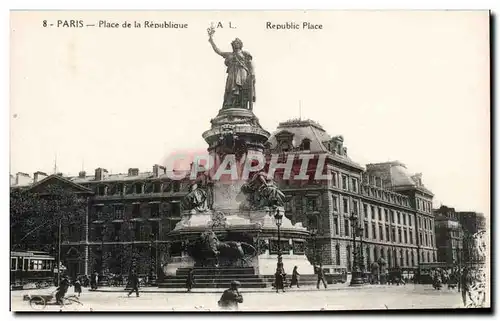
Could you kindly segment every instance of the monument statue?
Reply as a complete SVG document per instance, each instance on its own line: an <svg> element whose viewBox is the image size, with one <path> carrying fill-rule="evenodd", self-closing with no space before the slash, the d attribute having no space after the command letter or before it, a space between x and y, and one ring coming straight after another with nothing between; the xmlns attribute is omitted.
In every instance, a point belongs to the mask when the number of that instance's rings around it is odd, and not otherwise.
<svg viewBox="0 0 500 321"><path fill-rule="evenodd" d="M234 266L238 261L244 265L250 265L249 259L257 254L257 250L251 245L245 242L227 241L220 241L213 231L204 231L196 241L188 245L188 251L190 255L199 265L207 267L214 266Z"/></svg>
<svg viewBox="0 0 500 321"><path fill-rule="evenodd" d="M241 188L241 191L238 197L241 202L241 208L246 210L251 209L261 209L267 206L284 206L285 201L285 196L275 183L273 179L268 177L263 171L255 173Z"/></svg>
<svg viewBox="0 0 500 321"><path fill-rule="evenodd" d="M182 199L182 207L186 210L190 210L195 213L198 212L205 212L209 211L212 207L213 203L213 193L212 182L209 175L206 173L200 173L195 182L191 185L189 189L189 193Z"/></svg>
<svg viewBox="0 0 500 321"><path fill-rule="evenodd" d="M237 38L231 43L232 48L232 52L222 52L216 45L213 40L213 35L216 30L212 27L208 29L209 41L213 49L216 53L224 58L224 62L227 67L227 75L223 105L222 109L233 108L242 108L252 110L253 108L253 102L255 102L255 77L252 62L252 57L250 53L242 50L243 44L241 40Z"/></svg>

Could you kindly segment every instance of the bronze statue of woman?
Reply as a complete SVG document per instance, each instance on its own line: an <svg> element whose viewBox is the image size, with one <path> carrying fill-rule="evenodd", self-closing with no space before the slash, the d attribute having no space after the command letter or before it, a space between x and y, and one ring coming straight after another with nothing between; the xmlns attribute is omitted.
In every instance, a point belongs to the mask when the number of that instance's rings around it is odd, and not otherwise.
<svg viewBox="0 0 500 321"><path fill-rule="evenodd" d="M223 109L230 108L243 108L253 110L253 102L255 102L255 77L252 62L252 57L250 53L242 50L243 44L241 40L237 38L231 43L233 51L231 52L223 52L218 49L213 40L213 35L216 30L212 27L207 30L209 35L209 41L216 53L225 59L225 64L227 67L227 77L224 96Z"/></svg>

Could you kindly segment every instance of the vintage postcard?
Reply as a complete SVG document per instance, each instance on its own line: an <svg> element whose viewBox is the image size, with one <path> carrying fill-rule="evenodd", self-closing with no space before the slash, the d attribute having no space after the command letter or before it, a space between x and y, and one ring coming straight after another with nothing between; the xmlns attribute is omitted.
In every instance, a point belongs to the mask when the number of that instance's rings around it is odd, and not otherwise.
<svg viewBox="0 0 500 321"><path fill-rule="evenodd" d="M490 308L490 12L478 11L11 11L10 202L10 287L11 311L314 311Z"/></svg>

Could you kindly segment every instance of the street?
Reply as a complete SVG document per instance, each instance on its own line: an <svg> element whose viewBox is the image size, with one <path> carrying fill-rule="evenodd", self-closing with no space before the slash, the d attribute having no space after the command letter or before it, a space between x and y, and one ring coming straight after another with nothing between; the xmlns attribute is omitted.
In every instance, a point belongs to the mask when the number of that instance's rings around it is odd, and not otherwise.
<svg viewBox="0 0 500 321"><path fill-rule="evenodd" d="M456 290L446 290L436 291L429 285L411 285L401 286L368 286L364 288L352 288L345 285L334 286L326 290L315 290L311 288L303 290L292 289L284 293L275 293L269 289L259 292L246 293L244 289L240 290L245 301L239 307L239 311L289 311L350 310L373 309L422 309L445 308L463 308L460 295ZM222 293L204 293L200 292L186 293L156 293L146 290L137 297L133 294L129 299L126 292L90 292L85 288L80 299L83 305L73 304L63 307L61 311L218 311L217 303ZM11 291L11 311L34 311L30 306L28 301L23 301L23 295L28 294L50 294L51 289L39 290ZM48 304L43 311L60 311L59 305ZM69 295L73 293L74 289L70 288Z"/></svg>

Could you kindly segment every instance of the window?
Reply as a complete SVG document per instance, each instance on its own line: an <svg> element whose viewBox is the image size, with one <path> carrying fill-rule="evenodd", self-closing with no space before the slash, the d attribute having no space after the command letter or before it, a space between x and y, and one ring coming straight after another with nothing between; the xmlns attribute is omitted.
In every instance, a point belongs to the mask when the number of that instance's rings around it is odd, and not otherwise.
<svg viewBox="0 0 500 321"><path fill-rule="evenodd" d="M113 226L113 239L115 242L120 241L120 237L122 225L121 223L114 223Z"/></svg>
<svg viewBox="0 0 500 321"><path fill-rule="evenodd" d="M11 270L16 270L17 264L17 259L15 258L11 258Z"/></svg>
<svg viewBox="0 0 500 321"><path fill-rule="evenodd" d="M333 171L332 174L332 183L334 187L337 187L338 185L338 176L337 172Z"/></svg>
<svg viewBox="0 0 500 321"><path fill-rule="evenodd" d="M161 182L155 182L153 185L153 193L161 193L162 186Z"/></svg>
<svg viewBox="0 0 500 321"><path fill-rule="evenodd" d="M428 240L428 236L426 232L425 235L425 245L428 246L429 245Z"/></svg>
<svg viewBox="0 0 500 321"><path fill-rule="evenodd" d="M180 207L180 203L176 202L177 203L171 203L171 215L174 217L180 217L180 212L181 214Z"/></svg>
<svg viewBox="0 0 500 321"><path fill-rule="evenodd" d="M372 229L372 238L376 240L377 239L376 230L376 225L373 223L371 223Z"/></svg>
<svg viewBox="0 0 500 321"><path fill-rule="evenodd" d="M379 234L378 236L380 240L384 241L383 227L380 223L379 228Z"/></svg>
<svg viewBox="0 0 500 321"><path fill-rule="evenodd" d="M406 225L406 219L407 217L405 213L403 213L403 225Z"/></svg>
<svg viewBox="0 0 500 321"><path fill-rule="evenodd" d="M134 226L134 240L136 241L138 241L142 240L142 233L141 224L139 223L135 223Z"/></svg>
<svg viewBox="0 0 500 321"><path fill-rule="evenodd" d="M98 186L98 195L100 196L104 196L106 193L106 186L102 185L100 186Z"/></svg>
<svg viewBox="0 0 500 321"><path fill-rule="evenodd" d="M336 212L338 212L338 200L337 196L333 196L332 198L333 202L333 210Z"/></svg>
<svg viewBox="0 0 500 321"><path fill-rule="evenodd" d="M135 195L136 194L142 194L143 184L141 183L136 183L134 186Z"/></svg>
<svg viewBox="0 0 500 321"><path fill-rule="evenodd" d="M98 204L95 208L95 218L93 219L97 220L101 220L103 217L103 206L99 205Z"/></svg>
<svg viewBox="0 0 500 321"><path fill-rule="evenodd" d="M139 218L140 216L140 210L141 204L139 203L135 203L131 205L133 205L132 212L133 219L134 218Z"/></svg>
<svg viewBox="0 0 500 321"><path fill-rule="evenodd" d="M17 260L17 270L23 270L23 259L19 258Z"/></svg>
<svg viewBox="0 0 500 321"><path fill-rule="evenodd" d="M399 227L398 229L398 240L401 244L402 240L402 231Z"/></svg>
<svg viewBox="0 0 500 321"><path fill-rule="evenodd" d="M423 235L420 233L419 232L420 244L423 244Z"/></svg>
<svg viewBox="0 0 500 321"><path fill-rule="evenodd" d="M399 212L397 212L397 224L400 224L401 220L401 213Z"/></svg>
<svg viewBox="0 0 500 321"><path fill-rule="evenodd" d="M120 183L116 185L116 187L115 194L122 195L123 195L123 193L124 185Z"/></svg>
<svg viewBox="0 0 500 321"><path fill-rule="evenodd" d="M395 223L394 212L393 210L390 211L391 223Z"/></svg>
<svg viewBox="0 0 500 321"><path fill-rule="evenodd" d="M343 198L343 211L344 213L348 213L348 200L347 198Z"/></svg>
<svg viewBox="0 0 500 321"><path fill-rule="evenodd" d="M100 225L96 225L94 231L95 231L95 235L94 236L95 240L100 241L102 240L103 234L103 227Z"/></svg>
<svg viewBox="0 0 500 321"><path fill-rule="evenodd" d="M404 243L408 243L408 230L405 229L403 233L404 235Z"/></svg>
<svg viewBox="0 0 500 321"><path fill-rule="evenodd" d="M375 220L375 216L376 208L373 206L371 206L371 219L374 220Z"/></svg>
<svg viewBox="0 0 500 321"><path fill-rule="evenodd" d="M385 233L386 241L390 241L390 234L389 227L387 224L385 228Z"/></svg>
<svg viewBox="0 0 500 321"><path fill-rule="evenodd" d="M155 239L158 239L160 235L160 226L158 221L155 221L151 222L151 231Z"/></svg>
<svg viewBox="0 0 500 321"><path fill-rule="evenodd" d="M119 219L123 219L123 205L115 205L114 208L114 219L121 220Z"/></svg>
<svg viewBox="0 0 500 321"><path fill-rule="evenodd" d="M308 197L307 200L307 211L312 212L317 212L318 210L317 200L316 197Z"/></svg>
<svg viewBox="0 0 500 321"><path fill-rule="evenodd" d="M334 233L337 235L339 235L339 218L337 217L335 217L333 221L334 223Z"/></svg>
<svg viewBox="0 0 500 321"><path fill-rule="evenodd" d="M355 193L359 192L358 191L357 179L356 178L352 178L351 181L352 187L352 191Z"/></svg>
<svg viewBox="0 0 500 321"><path fill-rule="evenodd" d="M367 240L369 237L369 229L368 224L366 221L364 224L364 234L365 234L364 236Z"/></svg>
<svg viewBox="0 0 500 321"><path fill-rule="evenodd" d="M403 250L400 250L400 264L401 268L402 266L406 266L404 264L404 259Z"/></svg>
<svg viewBox="0 0 500 321"><path fill-rule="evenodd" d="M336 259L336 265L341 265L340 258L340 248L339 244L337 244L335 245Z"/></svg>
<svg viewBox="0 0 500 321"><path fill-rule="evenodd" d="M382 221L382 209L380 208L379 207L377 213L378 211L378 220L381 221Z"/></svg>
<svg viewBox="0 0 500 321"><path fill-rule="evenodd" d="M405 258L407 266L411 266L414 264L410 264L410 259L409 259L410 257L409 252L407 249L405 252Z"/></svg>
<svg viewBox="0 0 500 321"><path fill-rule="evenodd" d="M419 216L418 219L418 227L421 228L422 226L421 222L421 218Z"/></svg>
<svg viewBox="0 0 500 321"><path fill-rule="evenodd" d="M349 221L348 219L344 219L344 224L345 236L349 236L350 235L349 230L350 230L349 225Z"/></svg>
<svg viewBox="0 0 500 321"><path fill-rule="evenodd" d="M363 214L365 219L369 218L368 217L368 208L367 204L363 204Z"/></svg>
<svg viewBox="0 0 500 321"><path fill-rule="evenodd" d="M430 236L430 245L433 246L433 237L431 233Z"/></svg>
<svg viewBox="0 0 500 321"><path fill-rule="evenodd" d="M310 150L310 142L312 142L308 139L304 139L302 142L302 150Z"/></svg>
<svg viewBox="0 0 500 321"><path fill-rule="evenodd" d="M387 209L384 209L385 219L386 222L389 222L389 218L388 211Z"/></svg>
<svg viewBox="0 0 500 321"><path fill-rule="evenodd" d="M345 190L349 189L348 188L348 183L347 176L343 175L342 176L342 188Z"/></svg>
<svg viewBox="0 0 500 321"><path fill-rule="evenodd" d="M358 214L358 205L357 201L354 201L353 199L353 209L352 209L354 213L354 214Z"/></svg>
<svg viewBox="0 0 500 321"><path fill-rule="evenodd" d="M150 214L152 218L158 218L159 216L159 208L160 204L158 203L151 203L150 206Z"/></svg>
<svg viewBox="0 0 500 321"><path fill-rule="evenodd" d="M392 232L391 237L392 237L391 241L394 242L396 242L396 231L394 227L392 227L392 231L390 232Z"/></svg>

